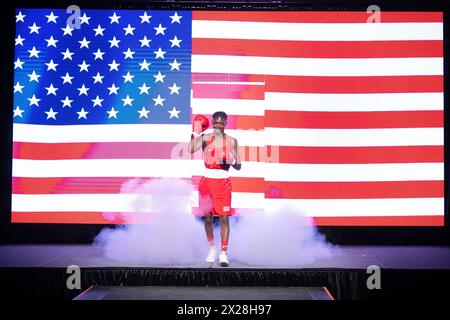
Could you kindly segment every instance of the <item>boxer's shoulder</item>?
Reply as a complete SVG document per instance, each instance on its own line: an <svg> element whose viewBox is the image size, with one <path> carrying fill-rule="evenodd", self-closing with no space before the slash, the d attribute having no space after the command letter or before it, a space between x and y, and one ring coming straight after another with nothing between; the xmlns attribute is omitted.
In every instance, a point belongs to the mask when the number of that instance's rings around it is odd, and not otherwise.
<svg viewBox="0 0 450 320"><path fill-rule="evenodd" d="M226 133L226 138L230 141L234 143L237 143L237 139L232 136L231 136L227 134Z"/></svg>
<svg viewBox="0 0 450 320"><path fill-rule="evenodd" d="M212 138L213 134L209 133L206 133L202 135L202 138L204 142L209 142Z"/></svg>
<svg viewBox="0 0 450 320"><path fill-rule="evenodd" d="M202 149L204 150L206 146L210 144L212 140L211 139L212 135L209 133L205 133L207 134L202 134Z"/></svg>

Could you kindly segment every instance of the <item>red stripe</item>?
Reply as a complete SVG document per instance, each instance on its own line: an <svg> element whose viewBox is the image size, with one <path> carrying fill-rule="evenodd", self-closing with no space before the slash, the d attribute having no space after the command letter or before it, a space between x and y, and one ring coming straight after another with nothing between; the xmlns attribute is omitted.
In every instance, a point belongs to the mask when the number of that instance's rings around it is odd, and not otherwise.
<svg viewBox="0 0 450 320"><path fill-rule="evenodd" d="M319 93L395 93L418 92L443 92L443 76L439 75L431 76L371 76L327 77L301 76L282 76L266 75L266 92L288 92Z"/></svg>
<svg viewBox="0 0 450 320"><path fill-rule="evenodd" d="M241 159L241 161L261 162L265 162L269 160L267 159L272 159L270 151L272 149L267 149L266 147L252 146L240 146L239 151Z"/></svg>
<svg viewBox="0 0 450 320"><path fill-rule="evenodd" d="M43 143L13 142L13 159L47 160L91 159L170 159L172 158L188 160L195 159L203 159L201 151L192 154L187 151L187 143L172 144L160 143L129 143L115 142L93 143ZM258 147L240 146L241 161L264 161L269 155L265 153L266 148ZM238 126L242 129L256 129L251 127L253 121L249 116L241 119L237 119L233 126ZM263 119L258 119L254 124L262 126Z"/></svg>
<svg viewBox="0 0 450 320"><path fill-rule="evenodd" d="M205 81L212 82L260 82L265 83L265 75L241 74L207 73L192 73L192 82L207 82Z"/></svg>
<svg viewBox="0 0 450 320"><path fill-rule="evenodd" d="M443 41L439 40L397 41L296 41L262 40L222 39L197 38L192 41L192 54L214 55L251 56L274 57L322 58L397 58L420 57L443 57Z"/></svg>
<svg viewBox="0 0 450 320"><path fill-rule="evenodd" d="M146 218L149 214L143 214L133 213L125 215L118 213L111 214L111 219L116 217L116 220L112 221L104 218L101 212L12 212L12 223L64 223L87 224L121 224L125 222L121 217L125 217L137 223L151 223L152 221ZM318 226L444 226L444 216L405 216L397 217L393 216L373 217L314 217L312 222Z"/></svg>
<svg viewBox="0 0 450 320"><path fill-rule="evenodd" d="M193 95L194 98L204 98L227 99L239 99L264 100L265 91L264 89L264 85L223 84L208 84L192 83Z"/></svg>
<svg viewBox="0 0 450 320"><path fill-rule="evenodd" d="M264 130L264 116L259 116L237 115L233 115L227 114L227 124L226 128L229 129L252 130ZM210 128L212 128L212 114L202 114L209 118L210 124ZM197 114L192 114L191 119L193 120Z"/></svg>
<svg viewBox="0 0 450 320"><path fill-rule="evenodd" d="M94 212L11 212L11 221L14 223L65 223L88 224L137 224L154 223L155 220L150 213L126 213L114 212L110 213ZM241 209L237 210L232 208L231 213L236 216L241 215L246 216L259 215L263 213L262 209ZM192 214L200 218L201 214L199 208L192 208Z"/></svg>
<svg viewBox="0 0 450 320"><path fill-rule="evenodd" d="M443 146L392 146L370 147L310 147L276 146L261 147L253 146L240 146L240 153L242 161L293 163L351 164L368 163L398 163L421 162L444 162ZM13 159L56 160L79 159L80 155L76 150L85 150L83 155L84 159L132 159L147 158L151 159L156 158L169 159L171 155L171 150L153 150L145 143L130 143L130 145L121 143L92 143L92 147L90 143L57 143L53 144L39 143L14 142ZM194 159L202 159L201 152L192 155L186 152L178 154L179 158ZM187 144L179 144L185 147Z"/></svg>
<svg viewBox="0 0 450 320"><path fill-rule="evenodd" d="M124 221L120 218L121 214L119 212L115 216L118 218L113 221L104 218L103 214L100 212L11 212L11 221L14 223L65 223L88 224L122 224ZM111 220L113 220L113 216L111 215Z"/></svg>
<svg viewBox="0 0 450 320"><path fill-rule="evenodd" d="M265 181L265 198L272 198L297 199L366 199L389 198L427 198L444 197L444 185L443 181L412 181L348 182L292 182L270 181Z"/></svg>
<svg viewBox="0 0 450 320"><path fill-rule="evenodd" d="M136 179L131 178L113 177L72 177L50 178L20 177L12 177L12 193L15 194L119 194L125 184ZM151 181L153 179L148 178L144 179L139 179L139 186L143 183ZM135 193L131 190L127 190L127 193ZM181 179L186 181L187 179Z"/></svg>
<svg viewBox="0 0 450 320"><path fill-rule="evenodd" d="M266 84L260 88L268 92L319 93L395 93L418 92L443 92L443 75L425 76L420 75L414 76L344 76L340 77L300 76L266 75L240 74L202 73L196 73L192 75L192 82L204 81L253 82L262 82ZM217 85L217 89L221 90L222 85ZM213 95L216 93L206 93L205 94ZM219 96L212 98L221 98L219 93Z"/></svg>
<svg viewBox="0 0 450 320"><path fill-rule="evenodd" d="M443 127L443 111L439 110L425 111L382 111L360 112L330 112L308 111L285 111L265 110L265 127L298 128L340 129L358 129L381 128L411 128L434 127Z"/></svg>
<svg viewBox="0 0 450 320"><path fill-rule="evenodd" d="M319 226L444 226L444 216L434 215L436 216L396 216L364 217L314 217L314 223Z"/></svg>
<svg viewBox="0 0 450 320"><path fill-rule="evenodd" d="M112 142L90 143L43 143L21 142L13 142L13 158L42 160L75 159L170 159L172 156L172 152L183 149L187 150L187 143L151 142ZM190 138L186 136L186 142Z"/></svg>
<svg viewBox="0 0 450 320"><path fill-rule="evenodd" d="M444 162L444 146L392 146L370 147L312 147L270 146L267 155L268 159L278 160L281 163L301 163L324 164L351 164L374 163L402 163L425 162ZM265 150L261 150L262 154L265 155Z"/></svg>
<svg viewBox="0 0 450 320"><path fill-rule="evenodd" d="M443 181L398 181L376 182L298 182L266 181L262 178L251 178L231 177L233 192L265 193L266 198L305 199L325 199L332 198L336 199L375 198L419 198L444 197ZM131 194L140 192L135 188L127 187L127 183L137 180L130 178L96 178L92 177L80 178L24 178L12 177L12 194L115 194L124 193ZM192 182L194 187L198 186L201 177L193 177ZM153 179L139 179L137 185L141 185ZM191 179L181 179L189 183Z"/></svg>
<svg viewBox="0 0 450 320"><path fill-rule="evenodd" d="M235 177L231 177L232 187L233 192L244 192L259 193L263 193L265 189L265 185L264 178L249 178Z"/></svg>
<svg viewBox="0 0 450 320"><path fill-rule="evenodd" d="M321 23L366 23L368 19L372 14L364 11L357 12L341 11L302 11L290 12L276 11L260 11L256 12L246 11L193 11L192 20L210 20L233 21L273 22L282 22ZM443 12L393 12L381 11L381 23L388 22L443 22Z"/></svg>
<svg viewBox="0 0 450 320"><path fill-rule="evenodd" d="M187 150L187 143L172 144L170 147L164 143L124 143L120 142L90 143L43 143L13 142L13 159L45 160L93 159L170 159L175 157L180 160L203 159L201 150L191 155ZM265 147L260 147L240 146L241 161L265 161L271 154L266 154ZM251 127L251 121L248 117L241 119L237 119L233 126L238 126L242 129L256 129ZM263 120L259 119L256 124L262 125ZM156 148L161 145L161 149Z"/></svg>

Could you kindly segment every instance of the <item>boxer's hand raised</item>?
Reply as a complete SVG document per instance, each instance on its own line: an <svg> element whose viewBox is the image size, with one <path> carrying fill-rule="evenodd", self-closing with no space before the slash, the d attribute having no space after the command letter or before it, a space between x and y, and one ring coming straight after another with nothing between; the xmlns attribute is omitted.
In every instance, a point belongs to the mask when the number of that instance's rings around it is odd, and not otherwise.
<svg viewBox="0 0 450 320"><path fill-rule="evenodd" d="M209 126L209 122L208 118L202 115L197 115L194 119L192 127L193 128L193 132L192 134L195 138L201 135L201 133L205 131Z"/></svg>

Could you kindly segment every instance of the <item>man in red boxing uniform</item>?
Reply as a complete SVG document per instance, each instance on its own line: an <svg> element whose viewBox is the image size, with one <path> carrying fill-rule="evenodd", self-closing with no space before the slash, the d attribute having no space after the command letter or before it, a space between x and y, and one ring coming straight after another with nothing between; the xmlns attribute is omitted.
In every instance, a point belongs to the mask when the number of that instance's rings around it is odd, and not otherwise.
<svg viewBox="0 0 450 320"><path fill-rule="evenodd" d="M221 225L221 251L219 255L219 261L222 266L228 266L229 264L227 253L229 234L230 230L229 221L229 217L231 214L231 182L228 171L231 166L237 170L241 170L241 163L239 153L239 148L237 140L224 132L227 122L227 116L225 112L219 111L213 114L213 124L214 132L206 134L201 133L209 127L209 122L207 118L203 116L197 116L194 122L194 131L191 136L191 140L188 147L190 153L192 153L202 148L203 152L205 167L205 173L199 185L199 204L205 219L205 229L210 248L209 253L206 259L207 262L215 262L216 256L213 228L213 217L219 217Z"/></svg>

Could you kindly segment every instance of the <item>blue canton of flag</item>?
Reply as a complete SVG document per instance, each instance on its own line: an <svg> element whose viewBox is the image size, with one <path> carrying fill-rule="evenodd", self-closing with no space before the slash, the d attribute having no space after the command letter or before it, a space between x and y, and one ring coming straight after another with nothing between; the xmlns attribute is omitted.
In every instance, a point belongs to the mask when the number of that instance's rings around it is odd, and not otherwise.
<svg viewBox="0 0 450 320"><path fill-rule="evenodd" d="M14 123L69 125L74 124L132 124L136 123L169 124L184 124L190 122L191 46L191 12L120 10L81 10L78 27L66 10L18 9L16 17L14 100Z"/></svg>

